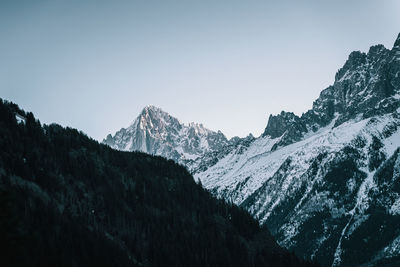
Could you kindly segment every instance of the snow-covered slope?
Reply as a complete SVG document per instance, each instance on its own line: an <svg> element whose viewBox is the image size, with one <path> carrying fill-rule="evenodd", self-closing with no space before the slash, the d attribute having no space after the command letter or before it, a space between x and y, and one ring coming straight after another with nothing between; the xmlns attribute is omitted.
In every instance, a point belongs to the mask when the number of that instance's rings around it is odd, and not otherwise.
<svg viewBox="0 0 400 267"><path fill-rule="evenodd" d="M371 47L368 53L353 52L343 67L336 75L334 84L321 92L320 96L313 104L313 108L299 117L289 111L270 117L264 133L261 137L225 147L219 151L204 155L189 166L197 179L215 194L244 207L263 223L266 223L281 245L294 250L302 256L314 258L325 266L346 266L394 264L400 264L400 55L400 34L391 50L379 45Z"/></svg>
<svg viewBox="0 0 400 267"><path fill-rule="evenodd" d="M114 136L109 135L102 141L115 149L127 151L141 151L151 154L163 156L184 164L188 164L206 153L218 150L229 143L225 136L220 131L215 132L205 128L202 124L193 123L185 124L180 123L179 120L173 117L159 108L149 105L144 108L140 114L129 127L120 129Z"/></svg>
<svg viewBox="0 0 400 267"><path fill-rule="evenodd" d="M368 210L370 204L375 201L371 194L378 193L384 185L377 181L375 165L386 165L385 158L398 157L397 149L400 145L400 113L394 113L367 119L353 119L333 128L334 123L322 128L298 142L270 151L280 138L262 137L254 141L247 150L240 154L233 151L206 171L195 174L195 179L200 179L205 187L210 189L217 195L244 207L263 223L267 224L281 245L295 250L305 256L313 256L326 265L331 265L336 251L341 251L341 237L346 235L346 242L350 242L350 236L361 224L360 218L367 219L375 210ZM400 226L399 192L391 192L395 198L387 203L381 212L388 213L388 218ZM390 233L390 238L397 238L400 234L400 229ZM399 177L392 174L395 183L400 183ZM376 235L380 231L379 226L371 231ZM353 238L363 239L368 237L362 234ZM382 146L377 152L372 148ZM351 248L348 252L355 253L355 249ZM337 249L333 249L332 245L337 245ZM400 248L396 251L400 256ZM338 264L342 257L338 256Z"/></svg>

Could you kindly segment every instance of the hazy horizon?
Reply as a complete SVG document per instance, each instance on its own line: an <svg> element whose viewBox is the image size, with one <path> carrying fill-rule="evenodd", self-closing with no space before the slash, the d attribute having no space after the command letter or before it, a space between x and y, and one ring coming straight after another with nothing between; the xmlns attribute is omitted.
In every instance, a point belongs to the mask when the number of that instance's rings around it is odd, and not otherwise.
<svg viewBox="0 0 400 267"><path fill-rule="evenodd" d="M0 6L0 33L3 37L0 43L0 97L14 102L27 111L31 111L44 123L55 123L76 128L101 141L106 135L129 125L147 104L159 107L184 123L197 122L212 130L220 130L229 137L235 136L260 135L264 129L269 115L285 110L300 114L308 110L321 91L333 83L336 71L343 65L351 51L358 50L366 52L371 45L382 44L390 50L400 30L400 1L368 1L337 1L333 3L284 1L277 3L269 1L204 1L200 2L168 1L143 2L139 1L88 1L84 3L78 1L1 1Z"/></svg>

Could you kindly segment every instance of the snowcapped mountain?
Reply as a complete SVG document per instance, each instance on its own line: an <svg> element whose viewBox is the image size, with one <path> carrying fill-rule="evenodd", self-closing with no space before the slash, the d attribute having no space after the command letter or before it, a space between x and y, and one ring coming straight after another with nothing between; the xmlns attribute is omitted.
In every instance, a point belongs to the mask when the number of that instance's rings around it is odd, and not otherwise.
<svg viewBox="0 0 400 267"><path fill-rule="evenodd" d="M183 164L188 164L199 157L207 153L219 150L224 146L230 143L221 131L215 132L206 128L201 124L194 123L184 124L180 123L179 120L173 117L159 108L149 105L144 108L140 114L129 127L120 129L114 136L109 135L102 141L115 149L127 151L140 151L155 155L159 155Z"/></svg>
<svg viewBox="0 0 400 267"><path fill-rule="evenodd" d="M198 124L183 125L175 118L153 106L146 107L139 116L128 128L119 130L114 136L109 135L103 142L118 150L137 150L166 157L185 165L204 186L216 195L243 207L268 226L280 245L292 250L304 257L315 259L324 266L399 266L400 262L400 34L391 50L381 45L372 46L367 53L352 52L344 65L336 74L334 84L323 90L311 109L300 116L284 111L277 115L271 115L264 132L260 137L233 138L229 140L220 132L213 132Z"/></svg>
<svg viewBox="0 0 400 267"><path fill-rule="evenodd" d="M379 45L371 47L368 53L352 52L344 65L337 73L333 85L323 90L311 109L300 116L286 111L270 117L264 133L258 138L247 138L226 146L221 150L206 154L188 166L201 183L216 195L232 201L248 210L271 230L279 244L294 250L302 256L314 258L325 266L375 266L400 264L400 34L391 50Z"/></svg>

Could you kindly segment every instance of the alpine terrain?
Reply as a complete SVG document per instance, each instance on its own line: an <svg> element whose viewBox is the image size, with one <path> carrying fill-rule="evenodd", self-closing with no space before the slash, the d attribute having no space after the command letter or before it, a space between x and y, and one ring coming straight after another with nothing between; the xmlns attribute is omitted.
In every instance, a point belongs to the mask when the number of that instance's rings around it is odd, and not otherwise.
<svg viewBox="0 0 400 267"><path fill-rule="evenodd" d="M262 223L267 225L279 244L305 257L314 259L326 266L398 266L400 261L400 34L391 50L381 45L372 46L367 53L352 52L343 67L336 73L334 83L322 91L310 110L299 116L285 111L269 117L264 133L259 137L234 138L228 141L221 132L215 133L193 125L183 126L175 119L155 108L146 108L135 122L127 129L121 129L114 137L108 136L104 142L119 150L138 150L167 157L185 165L204 186L214 194L245 208Z"/></svg>
<svg viewBox="0 0 400 267"><path fill-rule="evenodd" d="M370 48L368 53L352 52L344 65L336 74L334 84L323 90L311 109L299 117L292 113L283 111L277 115L269 117L268 123L262 136L235 146L227 147L218 153L207 154L190 166L196 178L216 195L232 201L248 210L257 218L268 226L280 245L293 250L303 256L314 258L325 266L375 266L400 264L400 34L392 49L387 49L381 44Z"/></svg>

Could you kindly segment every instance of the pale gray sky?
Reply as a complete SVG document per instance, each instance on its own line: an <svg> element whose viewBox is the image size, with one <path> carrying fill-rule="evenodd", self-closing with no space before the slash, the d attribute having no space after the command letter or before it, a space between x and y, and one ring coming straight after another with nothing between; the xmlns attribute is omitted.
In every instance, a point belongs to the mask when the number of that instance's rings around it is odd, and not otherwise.
<svg viewBox="0 0 400 267"><path fill-rule="evenodd" d="M0 5L0 97L15 102L27 111L32 111L45 123L55 122L77 128L98 140L130 123L145 105L152 104L160 107L183 122L200 122L210 129L223 131L229 138L235 135L261 134L266 125L269 114L286 110L300 114L310 108L320 91L332 83L336 72L344 63L349 53L354 50L368 51L369 46L381 43L390 49L400 29L400 0L284 1L165 1L61 1L57 0L35 1L1 0Z"/></svg>

